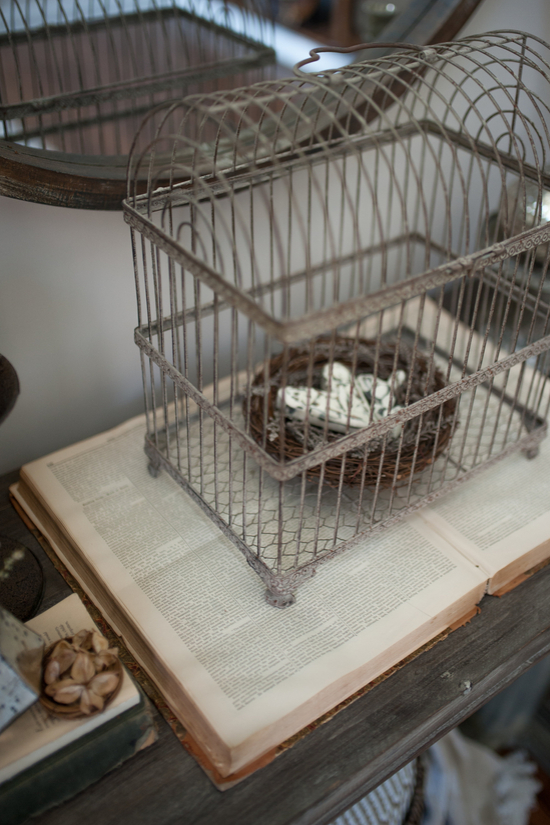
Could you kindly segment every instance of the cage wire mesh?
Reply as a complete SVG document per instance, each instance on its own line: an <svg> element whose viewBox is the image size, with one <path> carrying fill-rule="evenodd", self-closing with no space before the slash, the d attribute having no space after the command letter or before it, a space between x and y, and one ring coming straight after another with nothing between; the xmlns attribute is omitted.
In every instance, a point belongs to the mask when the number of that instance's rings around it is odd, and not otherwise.
<svg viewBox="0 0 550 825"><path fill-rule="evenodd" d="M146 112L161 102L191 93L213 91L250 83L269 76L267 67L275 63L268 3L263 0L247 0L238 6L223 0L8 0L0 4L0 100L1 136L5 141L37 149L60 152L64 155L109 156L127 155L136 132ZM125 162L123 158L122 182L125 178Z"/></svg>
<svg viewBox="0 0 550 825"><path fill-rule="evenodd" d="M411 45L381 59L369 60L334 71L305 75L298 64L293 78L183 100L156 113L154 139L146 122L130 157L125 219L132 229L138 306L137 343L141 351L148 429L145 446L152 472L169 471L239 548L266 584L268 602L281 607L293 603L295 589L323 562L355 544L369 546L369 534L440 496L516 449L534 459L549 410L550 329L548 128L549 80L548 47L536 38L517 32L497 32L422 49ZM148 191L138 195L136 183L147 168Z"/></svg>

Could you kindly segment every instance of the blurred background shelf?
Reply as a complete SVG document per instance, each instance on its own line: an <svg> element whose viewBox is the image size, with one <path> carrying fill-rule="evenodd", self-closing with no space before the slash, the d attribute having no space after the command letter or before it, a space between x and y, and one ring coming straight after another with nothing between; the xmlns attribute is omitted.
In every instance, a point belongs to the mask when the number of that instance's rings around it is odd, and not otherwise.
<svg viewBox="0 0 550 825"><path fill-rule="evenodd" d="M408 42L420 45L447 41L454 38L482 0L280 0L276 5L276 21L324 44L347 47L360 43L382 40L388 42Z"/></svg>
<svg viewBox="0 0 550 825"><path fill-rule="evenodd" d="M292 64L305 57L311 48L324 44L342 47L379 40L396 42L405 41L421 45L453 39L482 0L275 0L274 4L260 0L240 0L238 5L219 0L139 0L136 4L92 1L84 14L81 7L66 0L30 0L24 7L11 0L2 7L0 22L0 194L27 201L83 209L118 210L125 195L127 155L141 120L159 104L186 95L235 87L271 77L288 75ZM345 63L364 56L359 52L346 55ZM370 51L368 57L379 57L380 51Z"/></svg>
<svg viewBox="0 0 550 825"><path fill-rule="evenodd" d="M259 13L264 7L254 0L239 8L220 0L92 0L84 6L67 0L30 0L23 6L15 0L7 0L0 12L0 193L35 202L94 209L118 209L124 191L127 156L135 134L145 115L163 102L197 92L203 93L250 83L266 77L275 63L270 21Z"/></svg>

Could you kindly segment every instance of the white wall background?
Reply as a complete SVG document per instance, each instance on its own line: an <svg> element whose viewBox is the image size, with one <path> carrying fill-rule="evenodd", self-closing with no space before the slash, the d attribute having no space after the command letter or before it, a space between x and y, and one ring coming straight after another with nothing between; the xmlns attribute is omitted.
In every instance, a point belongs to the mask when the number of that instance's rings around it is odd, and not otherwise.
<svg viewBox="0 0 550 825"><path fill-rule="evenodd" d="M21 394L13 413L0 428L0 473L26 462L115 425L142 411L142 392L138 350L132 341L136 315L129 231L120 213L100 213L61 209L0 198L0 352L11 360L20 376ZM464 35L497 29L520 29L550 41L550 0L484 0L463 31Z"/></svg>
<svg viewBox="0 0 550 825"><path fill-rule="evenodd" d="M0 352L10 359L19 374L21 394L14 410L0 428L0 470L4 471L53 450L106 429L141 411L139 354L132 340L136 314L129 230L119 213L93 212L64 209L2 198L0 204Z"/></svg>

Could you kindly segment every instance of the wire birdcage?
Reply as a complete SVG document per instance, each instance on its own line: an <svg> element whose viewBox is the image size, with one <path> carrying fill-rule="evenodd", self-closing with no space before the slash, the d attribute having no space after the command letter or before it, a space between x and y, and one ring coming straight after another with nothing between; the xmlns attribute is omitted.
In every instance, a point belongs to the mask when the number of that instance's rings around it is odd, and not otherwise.
<svg viewBox="0 0 550 825"><path fill-rule="evenodd" d="M188 98L156 114L154 141L137 136L129 167L129 194L123 212L132 230L138 304L137 343L141 350L148 428L145 447L152 473L167 470L233 541L267 585L267 601L282 608L293 602L295 590L320 564L353 545L368 545L368 534L429 503L516 449L535 457L549 411L550 329L550 198L548 111L550 76L547 45L536 38L517 32L496 32L423 49L399 45L394 55L308 76L297 66L294 79L261 83L235 91ZM150 174L146 193L136 191L145 166Z"/></svg>
<svg viewBox="0 0 550 825"><path fill-rule="evenodd" d="M135 134L146 113L160 103L191 93L213 91L253 82L269 76L265 67L275 63L267 5L261 0L248 0L240 6L221 0L85 0L10 0L0 6L0 123L4 144L0 147L1 193L68 205L86 205L86 194L94 208L120 208L125 186L127 155ZM78 181L63 179L63 175L80 177ZM93 193L93 182L100 191Z"/></svg>

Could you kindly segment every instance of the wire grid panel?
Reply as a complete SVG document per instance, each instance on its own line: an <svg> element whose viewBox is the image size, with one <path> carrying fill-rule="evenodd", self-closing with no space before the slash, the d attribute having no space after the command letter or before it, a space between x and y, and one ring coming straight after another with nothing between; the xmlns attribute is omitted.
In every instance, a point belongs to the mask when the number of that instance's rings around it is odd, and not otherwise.
<svg viewBox="0 0 550 825"><path fill-rule="evenodd" d="M267 584L269 601L280 607L292 602L295 588L329 557L365 539L369 532L426 504L516 448L534 456L547 427L550 357L549 215L544 212L549 137L545 123L550 75L545 44L520 33L494 33L422 50L417 48L318 75L257 84L234 92L191 97L158 113L155 142L132 155L125 218L132 227L139 317L135 337L141 350L149 429L145 447L155 471L164 466L186 488L239 547ZM149 169L149 191L139 196L132 182ZM175 183L158 187L169 176Z"/></svg>
<svg viewBox="0 0 550 825"><path fill-rule="evenodd" d="M11 0L0 7L0 114L4 140L32 147L86 155L126 155L145 113L163 101L194 92L221 89L260 79L263 66L274 63L274 51L264 43L270 39L269 24L260 14L264 11L260 0L254 0L240 8L219 0L89 0L83 4L70 0Z"/></svg>

